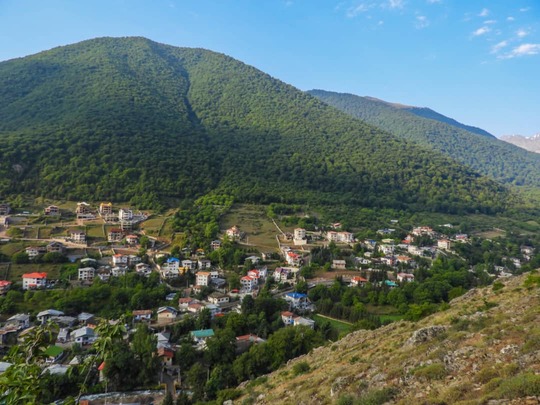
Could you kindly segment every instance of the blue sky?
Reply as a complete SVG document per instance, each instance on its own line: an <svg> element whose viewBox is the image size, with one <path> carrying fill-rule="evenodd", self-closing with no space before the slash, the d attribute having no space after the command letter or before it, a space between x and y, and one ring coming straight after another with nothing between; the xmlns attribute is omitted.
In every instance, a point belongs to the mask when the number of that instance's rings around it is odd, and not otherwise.
<svg viewBox="0 0 540 405"><path fill-rule="evenodd" d="M530 135L540 132L540 2L536 0L227 0L70 0L0 0L0 60L23 56L54 47L100 36L142 36L176 46L201 47L224 53L256 67L303 90L315 88L371 96L394 102L429 107L467 124L479 126L497 135L516 134Z"/></svg>

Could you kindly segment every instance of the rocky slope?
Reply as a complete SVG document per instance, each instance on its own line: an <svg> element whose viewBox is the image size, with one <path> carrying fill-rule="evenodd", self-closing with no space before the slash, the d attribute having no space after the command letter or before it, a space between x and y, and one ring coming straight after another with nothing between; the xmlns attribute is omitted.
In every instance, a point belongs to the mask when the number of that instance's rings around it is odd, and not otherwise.
<svg viewBox="0 0 540 405"><path fill-rule="evenodd" d="M540 153L540 133L530 137L525 137L521 135L511 135L503 136L499 139L512 144L532 152Z"/></svg>
<svg viewBox="0 0 540 405"><path fill-rule="evenodd" d="M472 290L463 296L452 301L449 309L426 318L418 323L401 321L374 331L359 331L348 335L339 341L289 362L286 367L246 385L244 403L269 404L381 404L386 402L401 404L538 404L540 398L540 277L536 274L509 279L488 288Z"/></svg>

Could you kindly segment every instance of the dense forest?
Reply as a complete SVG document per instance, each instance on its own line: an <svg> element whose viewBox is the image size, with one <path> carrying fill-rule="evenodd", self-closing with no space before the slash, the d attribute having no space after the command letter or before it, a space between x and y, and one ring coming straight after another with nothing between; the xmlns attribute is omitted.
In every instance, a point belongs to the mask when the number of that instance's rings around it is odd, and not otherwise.
<svg viewBox="0 0 540 405"><path fill-rule="evenodd" d="M438 153L386 133L334 109L307 94L227 56L202 49L177 48L156 43L143 38L99 38L0 63L0 197L4 199L21 194L73 200L77 199L127 201L140 208L159 208L214 192L231 195L238 202L327 204L452 212L493 212L506 208L508 193L504 188ZM495 159L497 155L486 153L484 159ZM533 175L523 170L524 179Z"/></svg>
<svg viewBox="0 0 540 405"><path fill-rule="evenodd" d="M508 183L520 186L540 186L540 155L525 151L520 148L499 140L484 131L479 131L473 127L468 127L429 109L403 106L389 103L372 98L320 90L311 90L310 94L348 114L400 137L442 153L478 172L504 183Z"/></svg>

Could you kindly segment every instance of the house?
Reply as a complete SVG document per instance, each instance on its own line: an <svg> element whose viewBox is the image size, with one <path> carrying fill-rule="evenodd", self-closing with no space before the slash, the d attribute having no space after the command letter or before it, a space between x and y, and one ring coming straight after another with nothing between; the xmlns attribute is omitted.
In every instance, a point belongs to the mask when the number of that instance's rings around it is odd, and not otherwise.
<svg viewBox="0 0 540 405"><path fill-rule="evenodd" d="M1 203L0 206L0 216L5 216L9 215L10 211L10 205L6 203Z"/></svg>
<svg viewBox="0 0 540 405"><path fill-rule="evenodd" d="M360 276L356 276L351 278L351 286L361 286L361 287L365 286L368 282L369 281L365 278Z"/></svg>
<svg viewBox="0 0 540 405"><path fill-rule="evenodd" d="M253 255L252 256L246 257L245 261L249 261L253 264L251 265L255 265L260 262L261 258L257 256Z"/></svg>
<svg viewBox="0 0 540 405"><path fill-rule="evenodd" d="M5 327L11 326L18 330L26 329L30 327L30 315L28 314L16 314L7 319Z"/></svg>
<svg viewBox="0 0 540 405"><path fill-rule="evenodd" d="M181 263L182 267L186 270L195 270L196 268L197 262L187 259L186 260L182 260Z"/></svg>
<svg viewBox="0 0 540 405"><path fill-rule="evenodd" d="M64 315L64 312L57 310L53 309L49 309L39 312L36 317L36 318L40 324L44 324L52 318L55 317Z"/></svg>
<svg viewBox="0 0 540 405"><path fill-rule="evenodd" d="M346 261L344 260L333 260L332 268L338 270L345 270L346 268Z"/></svg>
<svg viewBox="0 0 540 405"><path fill-rule="evenodd" d="M92 213L91 212L90 204L89 204L85 202L80 202L78 203L77 204L76 211L77 219L88 219L93 217Z"/></svg>
<svg viewBox="0 0 540 405"><path fill-rule="evenodd" d="M191 313L197 314L201 312L201 311L206 307L197 301L193 301L187 305L187 311Z"/></svg>
<svg viewBox="0 0 540 405"><path fill-rule="evenodd" d="M204 272L198 272L196 275L196 285L201 286L208 286L210 282L211 275L210 272L206 272L202 271Z"/></svg>
<svg viewBox="0 0 540 405"><path fill-rule="evenodd" d="M123 233L122 229L116 228L111 228L108 232L107 234L107 238L108 242L120 242L123 238Z"/></svg>
<svg viewBox="0 0 540 405"><path fill-rule="evenodd" d="M285 268L277 267L279 268L276 268L273 274L273 276L274 280L278 283L286 282L290 277L292 273L289 269Z"/></svg>
<svg viewBox="0 0 540 405"><path fill-rule="evenodd" d="M285 256L286 261L289 265L294 266L299 266L303 264L302 256L299 254L292 251L288 251Z"/></svg>
<svg viewBox="0 0 540 405"><path fill-rule="evenodd" d="M363 257L355 257L355 261L357 264L358 265L369 265L371 262L371 260Z"/></svg>
<svg viewBox="0 0 540 405"><path fill-rule="evenodd" d="M153 311L151 310L135 310L132 312L133 320L134 322L145 321L150 321L152 316Z"/></svg>
<svg viewBox="0 0 540 405"><path fill-rule="evenodd" d="M166 331L162 332L156 333L154 335L156 338L156 345L158 349L161 347L170 347L170 342L169 344L170 338L170 332L164 332Z"/></svg>
<svg viewBox="0 0 540 405"><path fill-rule="evenodd" d="M229 238L233 240L240 239L242 235L239 228L235 225L234 226L226 230L226 234Z"/></svg>
<svg viewBox="0 0 540 405"><path fill-rule="evenodd" d="M85 232L78 230L72 230L73 231L70 231L69 236L72 241L76 243L86 243L86 236Z"/></svg>
<svg viewBox="0 0 540 405"><path fill-rule="evenodd" d="M168 323L172 322L176 319L178 315L178 311L174 308L169 306L164 306L166 307L160 307L157 312L157 316L158 322L163 323L167 322Z"/></svg>
<svg viewBox="0 0 540 405"><path fill-rule="evenodd" d="M125 239L126 239L126 243L130 245L137 245L139 241L139 239L137 235L131 234L129 235L127 235Z"/></svg>
<svg viewBox="0 0 540 405"><path fill-rule="evenodd" d="M291 309L306 309L309 305L310 303L308 298L306 294L295 292L290 292L292 293L287 293L285 296L285 300L288 302Z"/></svg>
<svg viewBox="0 0 540 405"><path fill-rule="evenodd" d="M148 264L143 263L139 263L135 265L135 269L136 273L147 277L152 273L152 269L151 268Z"/></svg>
<svg viewBox="0 0 540 405"><path fill-rule="evenodd" d="M128 262L128 257L119 253L116 253L112 258L112 262L113 266L118 266L123 265L127 266Z"/></svg>
<svg viewBox="0 0 540 405"><path fill-rule="evenodd" d="M70 332L68 328L61 328L58 333L56 341L59 343L66 343L69 341L70 337Z"/></svg>
<svg viewBox="0 0 540 405"><path fill-rule="evenodd" d="M180 262L179 258L171 257L166 260L161 267L162 270L179 274Z"/></svg>
<svg viewBox="0 0 540 405"><path fill-rule="evenodd" d="M380 258L381 263L385 264L389 266L393 266L395 264L396 260L393 256L386 256L388 257L384 257Z"/></svg>
<svg viewBox="0 0 540 405"><path fill-rule="evenodd" d="M352 233L348 232L344 232L328 231L326 235L327 240L332 242L346 243L350 243L354 242L354 236Z"/></svg>
<svg viewBox="0 0 540 405"><path fill-rule="evenodd" d="M421 235L433 236L434 234L433 229L429 227L425 226L421 226L423 227L417 227L413 228L412 233L415 236L423 236Z"/></svg>
<svg viewBox="0 0 540 405"><path fill-rule="evenodd" d="M194 340L196 345L199 349L203 349L206 348L206 342L209 338L214 336L214 331L211 329L202 329L204 330L199 330L191 331L190 334L193 339Z"/></svg>
<svg viewBox="0 0 540 405"><path fill-rule="evenodd" d="M56 363L62 358L64 353L64 349L58 346L54 345L53 346L49 346L44 352L45 358L46 356L45 361L47 364L51 364Z"/></svg>
<svg viewBox="0 0 540 405"><path fill-rule="evenodd" d="M141 263L142 259L142 258L136 255L127 255L128 265L133 267L134 266L139 263Z"/></svg>
<svg viewBox="0 0 540 405"><path fill-rule="evenodd" d="M283 311L285 312L281 312L281 318L284 324L287 325L291 325L293 324L295 315L292 312L288 311Z"/></svg>
<svg viewBox="0 0 540 405"><path fill-rule="evenodd" d="M311 319L305 318L300 316L296 316L298 317L293 318L293 325L296 326L306 326L312 329L314 329L315 321Z"/></svg>
<svg viewBox="0 0 540 405"><path fill-rule="evenodd" d="M205 308L209 310L210 314L213 319L216 315L221 314L221 308L218 306L214 304L209 304L205 305Z"/></svg>
<svg viewBox="0 0 540 405"><path fill-rule="evenodd" d="M398 273L397 276L397 280L400 282L410 282L414 281L414 276L413 274L405 273Z"/></svg>
<svg viewBox="0 0 540 405"><path fill-rule="evenodd" d="M80 328L75 330L71 333L71 337L74 342L81 345L87 345L93 343L96 337L94 330L94 329L91 328L86 326L84 326Z"/></svg>
<svg viewBox="0 0 540 405"><path fill-rule="evenodd" d="M256 344L262 343L266 342L266 340L261 338L256 335L252 334L247 334L249 335L244 335L236 337L236 353L239 354L247 351L251 345Z"/></svg>
<svg viewBox="0 0 540 405"><path fill-rule="evenodd" d="M44 209L44 214L47 216L56 216L60 215L60 211L59 207L54 205L50 205Z"/></svg>
<svg viewBox="0 0 540 405"><path fill-rule="evenodd" d="M169 347L160 347L157 352L158 356L161 360L164 366L172 366L175 353L173 349Z"/></svg>
<svg viewBox="0 0 540 405"><path fill-rule="evenodd" d="M460 242L464 242L468 241L468 235L466 234L456 234L454 239Z"/></svg>
<svg viewBox="0 0 540 405"><path fill-rule="evenodd" d="M399 265L399 263L407 265L411 265L415 264L413 259L411 257L402 255L398 255L396 258L396 261Z"/></svg>
<svg viewBox="0 0 540 405"><path fill-rule="evenodd" d="M133 218L133 211L129 209L123 209L123 208L119 210L119 212L118 217L119 221L131 221Z"/></svg>
<svg viewBox="0 0 540 405"><path fill-rule="evenodd" d="M251 291L258 284L258 280L256 278L249 276L242 276L240 280L242 287L244 290Z"/></svg>
<svg viewBox="0 0 540 405"><path fill-rule="evenodd" d="M77 317L78 322L81 324L86 325L93 324L95 321L95 316L92 314L84 312L81 312Z"/></svg>
<svg viewBox="0 0 540 405"><path fill-rule="evenodd" d="M208 301L213 304L217 305L223 303L227 303L230 301L230 297L224 294L217 292L212 292L208 297Z"/></svg>
<svg viewBox="0 0 540 405"><path fill-rule="evenodd" d="M5 280L0 280L0 295L6 294L7 292L10 288L13 282Z"/></svg>
<svg viewBox="0 0 540 405"><path fill-rule="evenodd" d="M42 254L46 253L46 247L34 247L30 246L25 249L25 253L27 254L29 259L32 260L38 256Z"/></svg>
<svg viewBox="0 0 540 405"><path fill-rule="evenodd" d="M450 250L451 248L451 241L448 239L441 239L437 241L437 247L440 249L446 250Z"/></svg>
<svg viewBox="0 0 540 405"><path fill-rule="evenodd" d="M390 244L383 244L379 245L379 251L383 253L385 255L391 255L393 254L395 249L394 245Z"/></svg>
<svg viewBox="0 0 540 405"><path fill-rule="evenodd" d="M101 202L99 208L99 214L103 216L110 215L112 215L113 211L113 206L111 202Z"/></svg>
<svg viewBox="0 0 540 405"><path fill-rule="evenodd" d="M87 257L80 260L81 265L82 265L86 267L96 267L97 265L97 260L90 258Z"/></svg>
<svg viewBox="0 0 540 405"><path fill-rule="evenodd" d="M27 273L22 275L23 281L23 290L35 289L44 288L47 286L47 272L34 272L32 273Z"/></svg>
<svg viewBox="0 0 540 405"><path fill-rule="evenodd" d="M220 248L221 248L221 241L217 240L215 240L211 242L210 246L212 250L216 250Z"/></svg>
<svg viewBox="0 0 540 405"><path fill-rule="evenodd" d="M211 268L211 261L207 259L199 259L197 263L200 270L206 270Z"/></svg>
<svg viewBox="0 0 540 405"><path fill-rule="evenodd" d="M123 266L115 266L117 267L113 267L111 271L111 275L114 277L121 277L126 275L128 270L128 268Z"/></svg>
<svg viewBox="0 0 540 405"><path fill-rule="evenodd" d="M78 280L81 281L92 281L95 277L96 270L92 267L85 267L83 268L79 268L78 271Z"/></svg>
<svg viewBox="0 0 540 405"><path fill-rule="evenodd" d="M105 282L109 281L109 280L111 276L111 268L108 266L103 266L97 269L97 276L98 276L100 280Z"/></svg>
<svg viewBox="0 0 540 405"><path fill-rule="evenodd" d="M198 302L198 301L189 297L183 297L178 299L178 306L180 310L185 311L189 308L188 307L190 304Z"/></svg>
<svg viewBox="0 0 540 405"><path fill-rule="evenodd" d="M49 243L46 247L46 251L49 253L56 253L65 254L65 247L62 243L54 241L54 242Z"/></svg>

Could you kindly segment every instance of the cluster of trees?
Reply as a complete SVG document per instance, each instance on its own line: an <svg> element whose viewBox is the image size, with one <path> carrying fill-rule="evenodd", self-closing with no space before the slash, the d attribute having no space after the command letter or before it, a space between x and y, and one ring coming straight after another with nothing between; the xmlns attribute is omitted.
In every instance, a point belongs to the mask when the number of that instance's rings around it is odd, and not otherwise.
<svg viewBox="0 0 540 405"><path fill-rule="evenodd" d="M401 140L337 111L312 97L257 70L225 56L204 50L169 47L140 38L101 38L2 63L0 67L0 195L30 194L52 198L127 201L138 207L159 209L212 192L231 195L240 202L362 206L452 212L490 212L502 210L506 203L506 191L442 155Z"/></svg>
<svg viewBox="0 0 540 405"><path fill-rule="evenodd" d="M165 297L169 291L166 285L160 283L158 272L147 278L134 273L129 273L124 276L110 279L109 283L104 283L97 279L87 288L59 289L30 291L22 292L14 290L10 291L4 296L0 297L0 311L8 313L15 313L30 305L35 312L50 308L54 308L62 311L69 315L76 315L82 312L89 312L101 316L113 318L138 309L156 308L165 303Z"/></svg>
<svg viewBox="0 0 540 405"><path fill-rule="evenodd" d="M500 181L517 185L540 186L540 156L499 140L485 132L479 133L478 129L465 126L427 109L411 109L398 107L382 101L353 95L314 90L310 94L350 115L361 119L386 131L398 136L443 153L477 171Z"/></svg>

